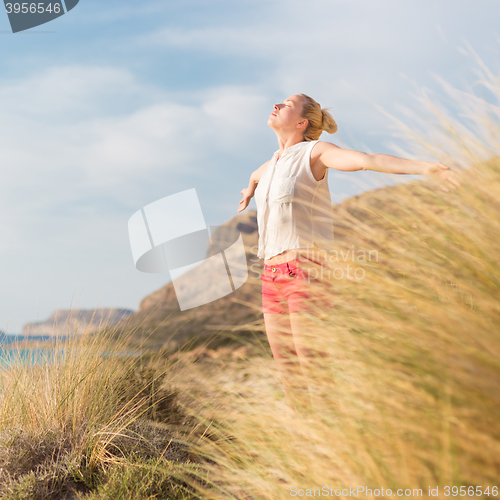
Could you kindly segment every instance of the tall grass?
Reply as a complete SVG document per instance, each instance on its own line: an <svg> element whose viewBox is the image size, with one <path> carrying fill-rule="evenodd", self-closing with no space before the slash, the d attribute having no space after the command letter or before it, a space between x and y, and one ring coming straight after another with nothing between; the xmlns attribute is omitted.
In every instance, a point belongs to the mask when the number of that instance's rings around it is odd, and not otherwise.
<svg viewBox="0 0 500 500"><path fill-rule="evenodd" d="M189 459L189 449L183 438L184 415L180 412L176 394L164 384L165 371L169 368L168 362L160 364L154 357L148 361L138 356L140 348L131 351L130 342L134 332L118 336L112 325L103 325L99 332L92 333L92 321L85 332L69 332L64 338L57 335L47 349L53 355L40 357L38 364L16 355L0 369L0 494L2 498L23 499L75 498L75 493L92 494L91 498L132 498L161 493L171 498L198 498L179 477L189 472L193 463ZM145 478L142 483L136 479L141 475Z"/></svg>
<svg viewBox="0 0 500 500"><path fill-rule="evenodd" d="M83 499L170 498L243 499L283 499L295 496L367 497L380 496L448 498L454 496L498 498L500 470L500 271L499 217L500 213L500 109L490 98L500 99L500 80L478 61L489 99L446 87L447 95L467 121L466 125L423 92L418 101L430 112L426 122L416 118L404 129L417 155L426 154L460 171L462 187L447 194L430 182L414 182L368 193L341 204L342 225L336 228L339 239L330 256L331 275L324 274L317 291L328 300L315 303L311 312L302 316L304 342L310 353L306 366L296 366L297 411L290 411L283 401L281 378L267 345L252 345L254 355L245 357L245 349L212 351L200 347L190 352L179 352L161 365L109 354L129 350L128 341L108 331L57 341L55 348L65 353L57 362L28 367L22 363L0 370L0 493L3 498L66 498L78 491Z"/></svg>
<svg viewBox="0 0 500 500"><path fill-rule="evenodd" d="M204 498L236 498L283 499L293 496L327 496L368 498L372 495L405 497L429 496L429 487L435 491L434 498L457 496L498 498L500 471L500 230L500 109L490 98L500 99L500 79L479 63L484 72L480 82L489 89L489 99L446 87L447 95L461 113L458 118L423 93L419 99L429 112L420 132L416 131L417 118L405 128L413 148L460 171L462 188L445 193L434 183L419 181L380 190L343 203L345 239L334 250L376 250L377 260L354 260L361 279L337 279L353 260L331 259L337 274L322 279L322 291L334 298L332 308L317 308L307 316L306 342L311 352L306 380L313 403L312 411L288 412L282 403L280 377L270 355L216 365L211 370L191 365L175 383L199 402L199 417L224 423L212 426L218 437L200 441L197 450L217 463L209 470L226 488L225 494L205 488Z"/></svg>

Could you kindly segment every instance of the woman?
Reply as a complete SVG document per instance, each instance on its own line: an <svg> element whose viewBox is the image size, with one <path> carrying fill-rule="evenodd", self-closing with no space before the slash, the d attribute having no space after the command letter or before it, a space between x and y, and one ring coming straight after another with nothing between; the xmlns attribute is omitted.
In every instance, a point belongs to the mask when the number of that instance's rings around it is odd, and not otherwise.
<svg viewBox="0 0 500 500"><path fill-rule="evenodd" d="M311 270L329 269L320 248L327 249L333 241L333 222L328 184L328 169L347 171L369 170L398 174L421 174L433 179L446 191L460 186L455 173L442 163L415 161L384 154L370 154L341 148L331 143L318 140L324 130L329 133L337 132L337 125L330 113L309 96L298 93L275 105L267 123L276 133L279 146L273 157L251 174L248 188L243 189L238 212L244 211L255 194L258 216L259 240L258 258L264 258L264 271L262 275L262 303L267 336L284 385L286 402L289 407L294 407L303 386L294 383L296 370L299 366L306 377L310 368L311 354L305 346L303 334L306 330L307 317L301 313L310 309L311 285L315 280ZM310 407L308 397L304 404Z"/></svg>

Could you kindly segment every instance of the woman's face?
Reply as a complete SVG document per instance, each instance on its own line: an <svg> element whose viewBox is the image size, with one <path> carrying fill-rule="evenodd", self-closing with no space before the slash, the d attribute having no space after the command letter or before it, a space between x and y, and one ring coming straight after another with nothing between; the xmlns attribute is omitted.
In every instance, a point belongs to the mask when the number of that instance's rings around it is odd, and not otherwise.
<svg viewBox="0 0 500 500"><path fill-rule="evenodd" d="M303 102L302 96L293 95L283 101L282 103L274 105L274 109L269 118L268 125L275 130L295 130L297 124L305 121L301 117Z"/></svg>

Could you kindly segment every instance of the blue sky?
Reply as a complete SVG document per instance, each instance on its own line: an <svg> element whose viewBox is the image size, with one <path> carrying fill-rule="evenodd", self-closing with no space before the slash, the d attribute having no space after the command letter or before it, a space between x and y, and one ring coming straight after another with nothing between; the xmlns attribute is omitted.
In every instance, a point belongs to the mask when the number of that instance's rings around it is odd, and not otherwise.
<svg viewBox="0 0 500 500"><path fill-rule="evenodd" d="M250 173L270 158L277 147L276 137L266 123L273 104L295 93L306 93L331 110L339 126L338 134L321 137L345 148L396 155L394 146L403 146L388 118L375 108L375 103L404 120L402 108L417 109L416 87L440 91L435 75L460 88L475 80L471 58L464 52L467 42L493 70L498 68L500 2L489 0L476 4L467 1L391 0L228 1L82 0L74 10L50 23L13 35L5 12L0 15L0 141L2 157L0 172L0 255L2 259L0 329L11 333L20 331L26 322L45 319L58 308L128 307L137 310L140 300L169 281L168 275L142 274L134 268L128 237L127 220L142 207L167 195L195 187L208 225L222 224L237 213L241 189L247 186ZM329 185L334 202L376 186L409 180L409 176L395 176L366 172L344 173L330 171Z"/></svg>

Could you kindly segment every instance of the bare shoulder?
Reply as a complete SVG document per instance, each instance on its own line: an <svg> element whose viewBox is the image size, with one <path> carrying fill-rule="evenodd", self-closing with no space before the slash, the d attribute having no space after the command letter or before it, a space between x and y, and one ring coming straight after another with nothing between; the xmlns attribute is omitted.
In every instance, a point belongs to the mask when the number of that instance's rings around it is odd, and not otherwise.
<svg viewBox="0 0 500 500"><path fill-rule="evenodd" d="M334 146L330 143L322 141L318 141L312 148L310 155L310 167L312 174L316 181L320 181L325 177L326 167L321 160L321 157L325 151L329 149L329 146Z"/></svg>
<svg viewBox="0 0 500 500"><path fill-rule="evenodd" d="M316 145L313 148L311 152L311 163L313 163L324 153L329 150L336 149L342 149L332 143L324 141L318 141Z"/></svg>
<svg viewBox="0 0 500 500"><path fill-rule="evenodd" d="M313 147L311 153L310 159L310 163L312 168L317 168L318 172L322 171L321 167L326 167L320 159L323 154L328 151L332 151L334 149L341 149L337 146L329 142L323 141L318 141Z"/></svg>
<svg viewBox="0 0 500 500"><path fill-rule="evenodd" d="M372 155L360 151L344 149L334 144L328 142L318 141L311 153L311 166L315 165L316 170L321 172L323 168L331 168L343 171L353 171L370 169L371 160L370 159Z"/></svg>

